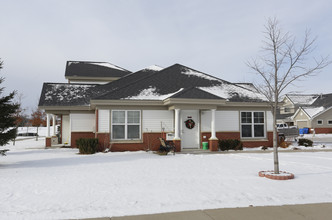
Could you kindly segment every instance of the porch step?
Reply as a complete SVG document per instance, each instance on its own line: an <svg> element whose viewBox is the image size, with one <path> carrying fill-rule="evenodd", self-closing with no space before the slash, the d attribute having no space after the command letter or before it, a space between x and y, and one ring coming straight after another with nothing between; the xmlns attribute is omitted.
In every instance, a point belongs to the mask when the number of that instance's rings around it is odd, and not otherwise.
<svg viewBox="0 0 332 220"><path fill-rule="evenodd" d="M196 149L182 149L180 153L179 151L178 154L208 154L212 152L210 150Z"/></svg>

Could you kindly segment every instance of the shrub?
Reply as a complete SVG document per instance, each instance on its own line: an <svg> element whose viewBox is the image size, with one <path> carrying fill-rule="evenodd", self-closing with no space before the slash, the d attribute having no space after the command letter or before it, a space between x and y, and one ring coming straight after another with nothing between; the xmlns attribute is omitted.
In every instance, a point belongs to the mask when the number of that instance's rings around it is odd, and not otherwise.
<svg viewBox="0 0 332 220"><path fill-rule="evenodd" d="M300 138L302 139L298 139L298 145L307 147L311 146L310 147L313 145L313 141L309 140L310 139Z"/></svg>
<svg viewBox="0 0 332 220"><path fill-rule="evenodd" d="M76 145L77 145L79 149L79 153L82 154L92 154L96 153L98 144L98 139L96 138L81 138L77 140L76 141Z"/></svg>
<svg viewBox="0 0 332 220"><path fill-rule="evenodd" d="M240 140L236 139L227 139L225 140L219 140L219 147L221 151L236 150L243 150L243 144Z"/></svg>

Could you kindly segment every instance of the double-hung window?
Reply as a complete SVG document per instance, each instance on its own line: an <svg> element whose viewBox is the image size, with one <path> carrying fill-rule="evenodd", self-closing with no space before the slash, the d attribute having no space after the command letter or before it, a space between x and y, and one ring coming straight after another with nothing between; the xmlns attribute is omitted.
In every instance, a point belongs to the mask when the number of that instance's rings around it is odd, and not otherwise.
<svg viewBox="0 0 332 220"><path fill-rule="evenodd" d="M112 113L112 139L125 140L141 139L140 138L141 115L141 112L136 110L113 110Z"/></svg>
<svg viewBox="0 0 332 220"><path fill-rule="evenodd" d="M249 111L247 112L241 112L241 137L244 138L260 138L265 137L265 119L264 112L253 112Z"/></svg>

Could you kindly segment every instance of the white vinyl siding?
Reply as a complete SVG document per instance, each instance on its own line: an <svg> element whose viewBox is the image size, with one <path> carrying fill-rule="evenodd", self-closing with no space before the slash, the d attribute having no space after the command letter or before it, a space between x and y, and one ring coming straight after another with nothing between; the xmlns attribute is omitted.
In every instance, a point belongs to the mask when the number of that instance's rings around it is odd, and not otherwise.
<svg viewBox="0 0 332 220"><path fill-rule="evenodd" d="M70 138L71 134L70 129L70 119L69 115L63 115L62 118L62 142L63 144L68 143L66 144L70 143Z"/></svg>
<svg viewBox="0 0 332 220"><path fill-rule="evenodd" d="M239 112L237 111L216 111L216 119L215 124L216 132L233 131L238 132L239 130ZM211 111L202 111L201 118L201 131L204 132L211 132Z"/></svg>
<svg viewBox="0 0 332 220"><path fill-rule="evenodd" d="M74 132L95 132L95 114L70 114L71 127L71 131Z"/></svg>
<svg viewBox="0 0 332 220"><path fill-rule="evenodd" d="M271 111L266 111L266 117L267 131L273 131L273 115Z"/></svg>
<svg viewBox="0 0 332 220"><path fill-rule="evenodd" d="M108 133L110 129L110 110L100 110L102 109L98 110L98 132L101 132Z"/></svg>
<svg viewBox="0 0 332 220"><path fill-rule="evenodd" d="M143 128L143 132L161 132L162 128L164 128L164 132L173 132L174 122L173 124L174 118L174 111L170 110L143 110L142 113L143 114L142 118Z"/></svg>

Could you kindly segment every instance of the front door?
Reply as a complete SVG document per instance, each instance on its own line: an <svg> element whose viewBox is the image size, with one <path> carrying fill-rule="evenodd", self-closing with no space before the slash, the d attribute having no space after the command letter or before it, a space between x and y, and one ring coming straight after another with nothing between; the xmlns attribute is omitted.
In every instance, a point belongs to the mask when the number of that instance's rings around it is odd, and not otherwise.
<svg viewBox="0 0 332 220"><path fill-rule="evenodd" d="M190 148L194 149L198 149L199 147L199 110L181 110L181 127L180 125L181 131L181 145L183 149Z"/></svg>

